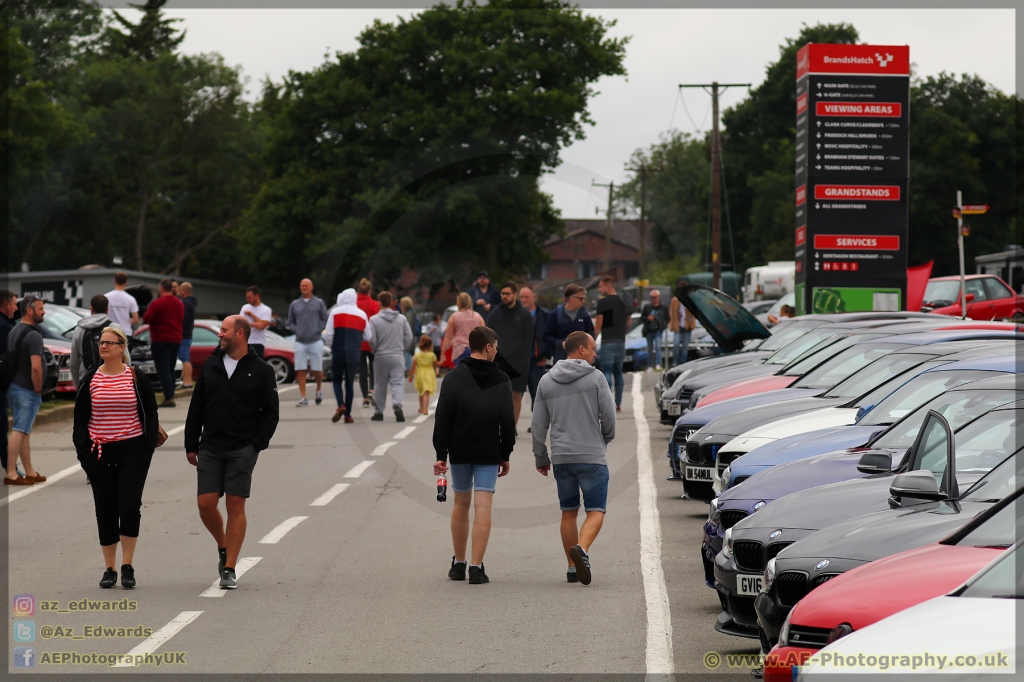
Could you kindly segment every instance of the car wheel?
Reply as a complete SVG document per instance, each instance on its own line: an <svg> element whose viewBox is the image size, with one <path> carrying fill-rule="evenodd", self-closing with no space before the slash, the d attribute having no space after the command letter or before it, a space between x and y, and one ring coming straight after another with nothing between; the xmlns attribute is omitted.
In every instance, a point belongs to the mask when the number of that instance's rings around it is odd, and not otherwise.
<svg viewBox="0 0 1024 682"><path fill-rule="evenodd" d="M1018 311L1014 313L1012 319L1011 317L1012 322L1017 323L1015 324L1020 324L1024 323L1024 313Z"/></svg>
<svg viewBox="0 0 1024 682"><path fill-rule="evenodd" d="M274 370L276 381L279 384L288 383L292 381L294 377L294 373L291 363L279 356L275 356L265 360Z"/></svg>

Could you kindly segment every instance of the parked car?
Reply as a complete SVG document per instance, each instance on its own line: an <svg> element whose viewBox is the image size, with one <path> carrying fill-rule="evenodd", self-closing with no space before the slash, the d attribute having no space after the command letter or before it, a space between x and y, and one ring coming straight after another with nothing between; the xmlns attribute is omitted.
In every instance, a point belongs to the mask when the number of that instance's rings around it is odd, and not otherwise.
<svg viewBox="0 0 1024 682"><path fill-rule="evenodd" d="M966 275L964 289L966 295L967 317L976 320L988 320L1011 319L1015 322L1024 322L1024 295L1015 293L1001 278L990 275ZM960 278L956 276L931 278L926 287L921 311L958 317L962 315Z"/></svg>

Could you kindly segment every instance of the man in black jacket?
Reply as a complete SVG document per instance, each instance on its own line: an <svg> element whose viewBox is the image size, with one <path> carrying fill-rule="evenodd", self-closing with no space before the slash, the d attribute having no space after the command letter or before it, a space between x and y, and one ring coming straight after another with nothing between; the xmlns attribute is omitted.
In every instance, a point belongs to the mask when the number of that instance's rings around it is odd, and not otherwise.
<svg viewBox="0 0 1024 682"><path fill-rule="evenodd" d="M185 446L188 462L197 467L198 481L197 501L202 521L217 542L219 551L220 588L235 589L236 585L235 567L246 530L245 501L250 495L251 478L259 452L267 448L278 424L279 406L275 373L249 346L250 325L243 317L236 315L224 319L219 333L220 347L204 364L196 382L185 426ZM227 522L226 527L218 508L218 499L226 495Z"/></svg>
<svg viewBox="0 0 1024 682"><path fill-rule="evenodd" d="M530 362L528 378L528 387L531 397L531 410L535 400L538 383L547 370L547 361L551 351L547 347L544 337L547 325L547 319L550 311L536 304L536 294L531 287L525 286L520 289L520 301L524 309L531 313L534 320L534 342Z"/></svg>
<svg viewBox="0 0 1024 682"><path fill-rule="evenodd" d="M435 476L446 473L451 465L454 506L451 521L451 529L455 554L448 576L454 580L465 580L467 571L466 551L469 534L469 508L472 501L475 508L473 527L472 562L468 569L470 585L490 582L482 565L491 527L491 507L497 478L509 473L509 458L515 443L515 429L510 380L494 361L498 347L498 335L489 327L476 327L469 335L470 355L446 376L441 388L435 414L433 441L437 459L434 464Z"/></svg>
<svg viewBox="0 0 1024 682"><path fill-rule="evenodd" d="M520 415L523 395L527 389L530 360L533 351L535 334L534 319L530 312L525 309L518 299L518 285L513 281L507 281L500 288L501 305L492 311L487 319L487 326L497 334L502 347L496 358L499 366L510 378L512 391L515 423L517 423Z"/></svg>
<svg viewBox="0 0 1024 682"><path fill-rule="evenodd" d="M6 350L8 337L15 325L14 315L17 309L17 296L14 292L7 290L0 290L0 349ZM0 452L0 466L5 472L7 468L8 431L7 406L6 392L0 390L0 412L3 416L2 430L3 434L3 446ZM19 470L18 475L22 475Z"/></svg>

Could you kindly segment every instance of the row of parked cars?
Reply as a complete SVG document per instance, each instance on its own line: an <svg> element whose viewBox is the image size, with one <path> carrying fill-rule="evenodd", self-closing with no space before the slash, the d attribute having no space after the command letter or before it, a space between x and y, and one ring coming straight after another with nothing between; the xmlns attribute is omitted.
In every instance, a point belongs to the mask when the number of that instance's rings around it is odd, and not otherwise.
<svg viewBox="0 0 1024 682"><path fill-rule="evenodd" d="M940 667L934 658L917 666L877 668L878 656L949 652L988 662L1016 650L1013 603L1024 597L1024 547L1017 541L1024 526L1022 439L1017 428L1024 419L1024 387L1019 386L1017 357L1024 331L1012 323L963 320L926 313L857 313L805 316L780 323L771 333L728 295L689 285L676 293L727 353L694 361L664 372L654 392L664 422L673 424L667 454L673 479L681 480L687 497L710 502L701 549L705 586L717 591L722 609L714 627L724 634L758 639L766 657L765 679L786 680L839 672L927 673ZM875 656L870 666L860 654Z"/></svg>

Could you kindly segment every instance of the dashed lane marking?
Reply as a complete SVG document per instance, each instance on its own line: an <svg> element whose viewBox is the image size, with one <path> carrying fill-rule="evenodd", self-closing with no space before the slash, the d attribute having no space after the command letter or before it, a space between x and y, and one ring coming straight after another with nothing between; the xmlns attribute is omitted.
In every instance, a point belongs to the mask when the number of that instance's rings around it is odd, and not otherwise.
<svg viewBox="0 0 1024 682"><path fill-rule="evenodd" d="M331 502L335 497L348 488L350 484L344 483L340 483L333 486L313 501L309 506L325 506Z"/></svg>
<svg viewBox="0 0 1024 682"><path fill-rule="evenodd" d="M408 426L403 429L392 437L398 439L404 439L409 435L416 430L417 426Z"/></svg>
<svg viewBox="0 0 1024 682"><path fill-rule="evenodd" d="M396 444L394 441L380 443L370 454L371 457L379 457L384 455L390 447Z"/></svg>
<svg viewBox="0 0 1024 682"><path fill-rule="evenodd" d="M277 544L289 531L308 518L308 516L296 516L288 519L280 524L258 541L259 544Z"/></svg>
<svg viewBox="0 0 1024 682"><path fill-rule="evenodd" d="M36 492L47 487L60 480L69 476L77 471L84 473L80 464L76 464L66 468L52 475L48 476L46 481L41 483L37 483L31 486L27 486L23 489L12 493L6 497L0 498L0 506L2 506Z"/></svg>
<svg viewBox="0 0 1024 682"><path fill-rule="evenodd" d="M185 425L183 424L168 431L167 432L167 436L169 437L181 432L185 429Z"/></svg>
<svg viewBox="0 0 1024 682"><path fill-rule="evenodd" d="M184 611L141 643L128 652L128 656L151 654L204 612L202 611ZM124 660L113 667L135 667L134 663Z"/></svg>
<svg viewBox="0 0 1024 682"><path fill-rule="evenodd" d="M428 409L428 413L420 415L414 419L413 418L412 424L420 424L426 421L434 412Z"/></svg>
<svg viewBox="0 0 1024 682"><path fill-rule="evenodd" d="M358 478L373 464L375 460L365 460L358 464L344 474L343 478Z"/></svg>
<svg viewBox="0 0 1024 682"><path fill-rule="evenodd" d="M236 579L239 578L262 559L262 557L247 557L239 559L235 567ZM201 593L200 597L218 598L223 597L225 593L229 591L219 587L219 579L216 579L208 589Z"/></svg>

